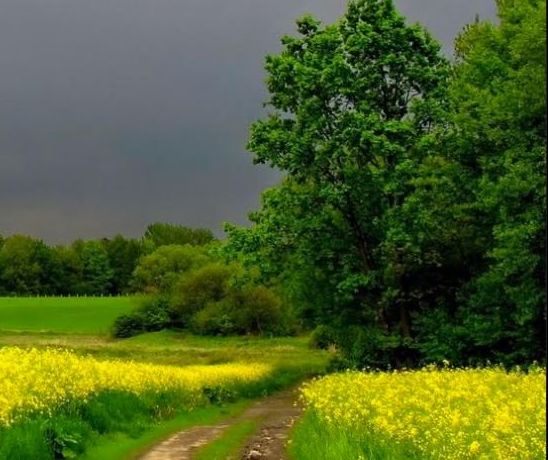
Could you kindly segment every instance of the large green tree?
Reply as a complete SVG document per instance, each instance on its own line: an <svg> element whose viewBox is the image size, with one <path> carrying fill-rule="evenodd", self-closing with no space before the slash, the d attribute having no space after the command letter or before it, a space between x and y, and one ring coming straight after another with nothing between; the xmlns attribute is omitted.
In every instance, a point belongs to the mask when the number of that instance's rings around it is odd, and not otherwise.
<svg viewBox="0 0 548 460"><path fill-rule="evenodd" d="M255 155L255 162L268 164L285 172L286 178L283 185L265 195L262 210L252 216L255 226L248 235L244 230L230 229L233 246L273 255L293 273L291 285L294 291L309 292L313 289L328 293L320 310L323 319L343 325L358 324L363 332L361 348L371 353L390 341L396 349L409 337L411 329L409 305L398 301L397 291L400 281L397 276L386 276L383 258L394 215L411 190L408 181L424 155L423 142L438 119L448 75L448 64L441 54L439 44L419 25L408 25L389 0L361 0L350 2L346 14L336 25L324 26L308 15L297 22L299 37L283 37L283 52L267 57L270 116L252 125L249 148ZM308 303L320 301L313 293Z"/></svg>

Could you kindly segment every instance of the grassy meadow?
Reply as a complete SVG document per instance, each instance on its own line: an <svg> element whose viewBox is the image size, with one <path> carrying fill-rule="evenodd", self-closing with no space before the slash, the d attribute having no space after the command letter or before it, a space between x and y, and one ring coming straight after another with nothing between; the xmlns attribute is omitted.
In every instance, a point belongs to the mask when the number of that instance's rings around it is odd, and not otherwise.
<svg viewBox="0 0 548 460"><path fill-rule="evenodd" d="M0 297L0 332L49 332L63 334L107 334L117 316L131 311L135 306L137 301L135 297L118 296L116 297Z"/></svg>

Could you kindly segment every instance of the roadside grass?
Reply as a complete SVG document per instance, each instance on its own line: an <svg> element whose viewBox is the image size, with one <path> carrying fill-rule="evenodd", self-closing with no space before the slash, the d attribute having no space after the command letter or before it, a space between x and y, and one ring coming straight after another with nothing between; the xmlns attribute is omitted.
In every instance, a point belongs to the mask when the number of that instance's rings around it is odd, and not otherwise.
<svg viewBox="0 0 548 460"><path fill-rule="evenodd" d="M116 317L122 314L130 312L137 304L137 297L123 296L119 297L0 297L0 331L23 332L51 332L65 334L108 334Z"/></svg>
<svg viewBox="0 0 548 460"><path fill-rule="evenodd" d="M193 458L196 460L236 460L239 453L248 437L257 430L260 421L255 419L253 420L244 420L231 426L217 439L198 450Z"/></svg>
<svg viewBox="0 0 548 460"><path fill-rule="evenodd" d="M369 437L362 433L358 436L353 436L347 431L332 428L328 429L323 422L318 419L313 412L307 411L293 428L288 446L288 452L291 460L332 460L351 459L384 460L417 460L421 458L410 448L382 443L373 437Z"/></svg>

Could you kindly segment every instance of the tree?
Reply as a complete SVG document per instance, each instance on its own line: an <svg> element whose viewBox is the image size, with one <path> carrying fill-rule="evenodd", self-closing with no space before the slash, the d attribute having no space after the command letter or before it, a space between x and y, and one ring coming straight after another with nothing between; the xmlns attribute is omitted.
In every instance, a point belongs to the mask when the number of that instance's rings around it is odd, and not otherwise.
<svg viewBox="0 0 548 460"><path fill-rule="evenodd" d="M546 3L538 0L505 0L498 2L499 25L478 21L465 29L456 41L457 63L450 88L449 128L441 139L436 158L424 163L414 200L425 212L439 236L433 240L439 248L442 234L454 249L452 260L447 258L448 250L439 260L441 272L449 270L458 254L457 264L466 276L453 292L448 292L433 319L422 325L420 345L431 354L433 348L443 352L452 351L457 360L491 360L512 364L545 358L545 293L546 265L545 256L546 188L545 165L546 143L546 91L545 80L546 58ZM443 187L431 186L442 179ZM438 327L442 320L447 327Z"/></svg>
<svg viewBox="0 0 548 460"><path fill-rule="evenodd" d="M43 288L47 289L46 274L44 267L48 261L49 255L48 248L43 242L24 235L14 235L5 239L3 244L0 248L0 290L8 294L25 295L32 295L40 293Z"/></svg>
<svg viewBox="0 0 548 460"><path fill-rule="evenodd" d="M170 291L173 285L183 273L201 266L208 262L209 258L203 249L199 247L174 245L162 246L150 254L141 258L134 272L132 285L134 289L149 293L165 293Z"/></svg>
<svg viewBox="0 0 548 460"><path fill-rule="evenodd" d="M205 245L215 240L212 232L208 229L198 228L195 229L179 225L164 223L155 223L148 226L143 239L153 241L155 248L166 245L184 245L186 244L200 246Z"/></svg>
<svg viewBox="0 0 548 460"><path fill-rule="evenodd" d="M113 272L110 266L107 252L100 241L83 241L79 240L73 243L73 248L77 255L81 264L81 279L79 285L76 289L78 293L89 295L101 295L108 294L111 287Z"/></svg>
<svg viewBox="0 0 548 460"><path fill-rule="evenodd" d="M103 240L103 244L107 252L110 266L113 272L111 287L112 294L119 294L128 292L133 272L137 265L141 252L141 245L139 241L134 239L126 239L121 235L117 235L109 240Z"/></svg>
<svg viewBox="0 0 548 460"><path fill-rule="evenodd" d="M233 245L254 250L272 255L279 261L281 250L289 251L284 263L297 263L300 273L291 277L305 289L303 282L329 292L320 315L342 326L358 324L369 332L371 361L376 362L374 349L392 341L396 347L411 334L411 313L404 302L398 302L397 293L400 281L397 276L386 279L383 266L384 244L389 236L391 220L411 190L409 183L415 167L424 155L422 143L434 127L442 106L448 73L448 64L441 54L439 45L419 25L407 25L389 0L360 0L350 2L345 16L336 24L324 27L309 15L296 22L300 36L282 38L283 52L267 57L266 66L272 113L252 126L249 144L256 163L267 164L286 172L286 180L282 186L264 196L263 209L250 217L256 226L249 232L228 228Z"/></svg>

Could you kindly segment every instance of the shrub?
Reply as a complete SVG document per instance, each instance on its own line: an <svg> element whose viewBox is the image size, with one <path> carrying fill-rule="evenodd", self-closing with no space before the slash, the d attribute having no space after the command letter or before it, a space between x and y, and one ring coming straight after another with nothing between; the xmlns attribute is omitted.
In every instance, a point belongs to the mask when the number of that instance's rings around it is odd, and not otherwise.
<svg viewBox="0 0 548 460"><path fill-rule="evenodd" d="M226 299L218 302L210 303L203 309L194 314L191 321L191 328L196 334L211 335L228 335L235 334L236 330L233 318L231 305Z"/></svg>
<svg viewBox="0 0 548 460"><path fill-rule="evenodd" d="M144 300L137 312L137 316L141 318L144 330L148 332L157 331L164 329L173 325L174 321L173 315L168 302L165 298L159 297L152 297Z"/></svg>
<svg viewBox="0 0 548 460"><path fill-rule="evenodd" d="M210 263L182 277L175 287L171 300L171 305L174 311L179 314L184 324L188 322L194 314L203 309L209 304L219 301L224 298L227 293L229 280L231 275L231 270L229 266L216 263Z"/></svg>
<svg viewBox="0 0 548 460"><path fill-rule="evenodd" d="M327 349L336 343L336 331L331 327L324 325L318 325L314 330L311 335L310 339L309 344L311 348L323 349Z"/></svg>
<svg viewBox="0 0 548 460"><path fill-rule="evenodd" d="M133 276L133 285L134 289L144 292L151 293L164 293L170 290L182 274L201 266L207 263L209 259L203 248L191 246L170 245L160 247L152 253L142 258L135 270Z"/></svg>
<svg viewBox="0 0 548 460"><path fill-rule="evenodd" d="M285 334L288 330L280 299L273 291L263 286L254 286L250 287L240 288L231 287L225 298L217 302L213 302L193 315L191 324L194 331L201 334L216 334L220 335L239 334Z"/></svg>
<svg viewBox="0 0 548 460"><path fill-rule="evenodd" d="M261 334L266 333L280 333L282 328L282 315L281 302L278 296L271 290L263 286L256 286L246 288L234 295L234 319L238 332L243 333Z"/></svg>
<svg viewBox="0 0 548 460"><path fill-rule="evenodd" d="M126 338L134 336L144 332L149 332L158 331L167 328L176 324L176 320L174 318L167 301L161 297L149 297L144 300L140 307L133 312L129 314L122 315L115 320L113 328L113 335L118 338Z"/></svg>
<svg viewBox="0 0 548 460"><path fill-rule="evenodd" d="M125 314L118 317L115 321L113 327L113 333L114 337L121 338L128 338L140 334L144 332L143 321L135 312L131 314Z"/></svg>

